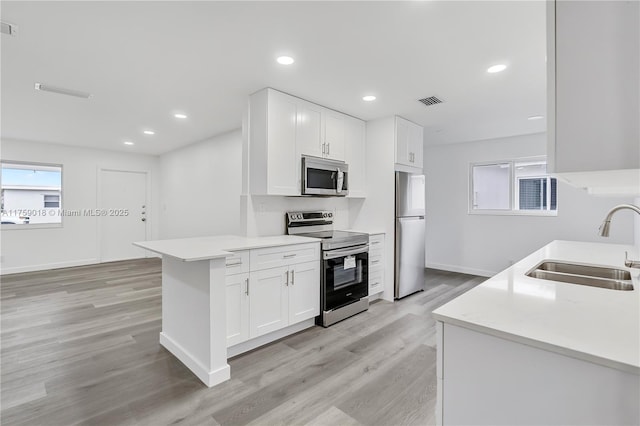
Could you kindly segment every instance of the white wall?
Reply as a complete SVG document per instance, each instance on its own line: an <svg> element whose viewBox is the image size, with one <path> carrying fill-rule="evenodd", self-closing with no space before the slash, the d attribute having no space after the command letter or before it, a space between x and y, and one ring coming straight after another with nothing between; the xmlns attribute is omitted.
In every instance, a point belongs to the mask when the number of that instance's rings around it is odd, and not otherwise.
<svg viewBox="0 0 640 426"><path fill-rule="evenodd" d="M394 251L395 229L395 210L394 117L371 121L366 123L366 144L367 195L366 199L356 199L350 200L349 222L351 228L368 232L385 232L385 289L382 297L387 300L393 300L394 290Z"/></svg>
<svg viewBox="0 0 640 426"><path fill-rule="evenodd" d="M294 197L272 196L254 196L244 197L247 203L247 219L245 235L250 236L266 236L286 234L285 213L291 211L325 210L334 212L334 229L347 229L349 225L349 203L347 199L335 197L324 198L320 197Z"/></svg>
<svg viewBox="0 0 640 426"><path fill-rule="evenodd" d="M227 234L243 234L240 218L240 199L242 180L242 137L240 129L161 155L160 159L161 219L160 238L164 239Z"/></svg>
<svg viewBox="0 0 640 426"><path fill-rule="evenodd" d="M554 217L522 216L468 215L469 163L546 155L546 135L542 133L498 139L446 145L426 146L424 152L426 182L426 259L428 267L489 276L500 271L551 241L556 239L633 244L633 219L631 214L614 217L610 238L600 238L597 234L598 227L610 208L618 203L634 201L627 198L602 198L589 195L584 191L558 182L558 215Z"/></svg>
<svg viewBox="0 0 640 426"><path fill-rule="evenodd" d="M158 232L157 200L159 195L155 177L158 173L158 158L154 156L83 148L52 144L7 140L2 140L2 159L7 160L57 164L62 164L63 170L62 205L64 210L73 210L94 209L98 207L97 192L98 172L100 168L142 171L149 173L151 184L148 190L149 203L148 214L148 231L149 239L157 238ZM71 216L63 218L62 226L40 229L31 228L23 229L4 229L0 230L2 258L1 266L2 274L65 267L100 262L98 234L98 218L88 216Z"/></svg>

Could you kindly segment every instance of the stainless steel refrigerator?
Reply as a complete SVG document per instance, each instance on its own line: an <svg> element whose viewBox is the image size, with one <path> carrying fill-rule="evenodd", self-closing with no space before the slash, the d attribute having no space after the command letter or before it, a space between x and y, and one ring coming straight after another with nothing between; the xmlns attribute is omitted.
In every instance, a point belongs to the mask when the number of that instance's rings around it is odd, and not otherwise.
<svg viewBox="0 0 640 426"><path fill-rule="evenodd" d="M394 298L398 299L424 289L425 285L424 273L425 267L425 179L424 175L401 172L396 172L395 207L395 286Z"/></svg>

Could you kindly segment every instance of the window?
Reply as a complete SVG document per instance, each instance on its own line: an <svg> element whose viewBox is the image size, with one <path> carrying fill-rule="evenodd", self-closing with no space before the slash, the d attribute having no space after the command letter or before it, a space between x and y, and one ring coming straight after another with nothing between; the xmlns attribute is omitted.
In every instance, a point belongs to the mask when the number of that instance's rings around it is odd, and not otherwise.
<svg viewBox="0 0 640 426"><path fill-rule="evenodd" d="M44 207L47 208L56 208L60 207L60 196L56 194L54 195L44 195Z"/></svg>
<svg viewBox="0 0 640 426"><path fill-rule="evenodd" d="M0 178L1 188L1 203L2 225L26 225L49 224L60 224L63 216L61 209L62 189L62 167L58 165L2 161Z"/></svg>
<svg viewBox="0 0 640 426"><path fill-rule="evenodd" d="M517 160L471 164L470 175L470 204L469 212L479 214L502 214L557 215L557 180L547 175L546 168L546 159L542 158L535 159Z"/></svg>

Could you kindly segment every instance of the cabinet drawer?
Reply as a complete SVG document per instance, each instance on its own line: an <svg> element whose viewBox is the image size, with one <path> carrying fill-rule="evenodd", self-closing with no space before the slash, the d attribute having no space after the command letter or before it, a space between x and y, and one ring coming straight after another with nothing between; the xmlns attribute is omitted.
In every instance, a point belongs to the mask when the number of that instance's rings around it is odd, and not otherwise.
<svg viewBox="0 0 640 426"><path fill-rule="evenodd" d="M249 266L250 258L250 254L248 250L234 252L232 256L230 256L225 259L226 267L225 273L227 276L236 274L249 272L250 268Z"/></svg>
<svg viewBox="0 0 640 426"><path fill-rule="evenodd" d="M377 234L373 235L370 235L369 238L370 251L381 250L383 249L384 243L384 234Z"/></svg>
<svg viewBox="0 0 640 426"><path fill-rule="evenodd" d="M369 271L369 277L368 275L369 283L369 295L372 295L384 291L384 269L381 267L372 267Z"/></svg>
<svg viewBox="0 0 640 426"><path fill-rule="evenodd" d="M377 253L369 252L369 268L371 269L377 267L379 267L383 265L383 257L381 253Z"/></svg>
<svg viewBox="0 0 640 426"><path fill-rule="evenodd" d="M250 270L254 271L295 264L320 260L319 249L320 242L312 243L292 245L282 246L251 250L250 261Z"/></svg>

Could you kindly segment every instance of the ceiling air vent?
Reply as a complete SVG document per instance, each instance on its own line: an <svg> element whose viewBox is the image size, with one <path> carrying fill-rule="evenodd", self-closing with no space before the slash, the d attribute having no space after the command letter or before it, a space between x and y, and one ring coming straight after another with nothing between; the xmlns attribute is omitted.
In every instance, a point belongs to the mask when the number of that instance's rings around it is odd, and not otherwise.
<svg viewBox="0 0 640 426"><path fill-rule="evenodd" d="M0 21L0 32L3 34L14 36L17 34L17 26L6 22Z"/></svg>
<svg viewBox="0 0 640 426"><path fill-rule="evenodd" d="M444 102L436 96L429 96L431 97L426 97L422 99L419 99L419 102L423 103L425 106L429 106L442 103Z"/></svg>

